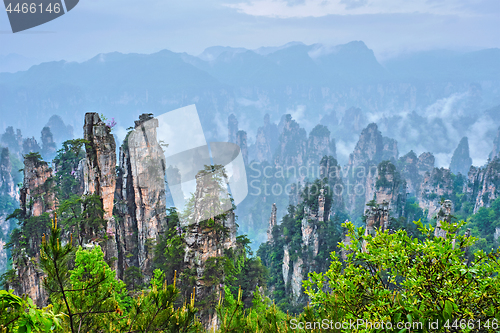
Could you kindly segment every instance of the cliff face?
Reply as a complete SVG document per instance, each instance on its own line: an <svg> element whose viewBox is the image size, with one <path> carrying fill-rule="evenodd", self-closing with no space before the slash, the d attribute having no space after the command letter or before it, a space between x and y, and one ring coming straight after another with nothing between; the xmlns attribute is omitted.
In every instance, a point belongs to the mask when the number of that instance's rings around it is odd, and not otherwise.
<svg viewBox="0 0 500 333"><path fill-rule="evenodd" d="M397 166L400 173L403 179L405 179L407 188L406 189L407 193L412 196L417 196L420 190L421 185L424 177L426 173L429 173L433 170L435 161L434 156L430 153L423 153L417 158L416 154L412 151L411 151L399 159Z"/></svg>
<svg viewBox="0 0 500 333"><path fill-rule="evenodd" d="M441 206L440 202L442 196L446 197L450 197L454 191L452 175L449 169L441 168L434 168L431 172L425 174L419 193L417 197L420 207L428 210L428 219L430 220L439 210Z"/></svg>
<svg viewBox="0 0 500 333"><path fill-rule="evenodd" d="M214 259L223 256L225 250L236 247L236 238L237 226L232 206L227 200L226 195L221 196L222 185L220 180L225 178L223 169L217 169L201 171L196 175L196 191L194 197L194 205L192 210L189 214L189 223L186 228L184 265L190 270L196 272L195 279L196 299L207 300L210 295L219 295L221 285L212 285L205 277L205 273L209 259ZM200 315L204 323L214 324L218 320L210 314L210 303L208 308L201 308ZM221 208L226 212L220 215ZM216 274L223 274L221 271Z"/></svg>
<svg viewBox="0 0 500 333"><path fill-rule="evenodd" d="M376 230L380 228L383 232L389 229L389 204L387 201L383 201L381 204L377 204L368 208L365 213L366 219L366 223L365 236L370 235L375 237Z"/></svg>
<svg viewBox="0 0 500 333"><path fill-rule="evenodd" d="M291 115L288 114L283 116L278 127L280 130L279 144L276 155L274 158L274 162L276 166L286 167L293 166L303 166L306 158L307 136L305 130L299 126L299 125L296 121L292 119Z"/></svg>
<svg viewBox="0 0 500 333"><path fill-rule="evenodd" d="M312 208L307 205L303 205L303 211L296 211L296 218L300 218L300 243L298 247L293 244L285 244L282 248L283 253L282 272L282 276L286 291L289 294L292 305L297 305L305 302L306 297L302 291L302 282L309 272L317 270L323 263L318 261L318 254L324 244L325 239L321 237L320 233L324 231L325 223L329 224L331 202L327 203L327 199L325 189L320 189L317 197L317 201Z"/></svg>
<svg viewBox="0 0 500 333"><path fill-rule="evenodd" d="M362 131L353 153L350 155L347 167L347 171L344 175L344 181L347 187L346 204L348 210L353 216L358 217L363 214L366 203L374 198L377 191L381 192L377 203L387 199L394 201L391 197L400 195L398 193L393 193L390 191L399 191L400 183L396 182L390 186L383 187L384 191L380 191L381 187L376 184L380 182L378 173L379 169L378 165L383 161L391 161L391 163L396 163L398 156L397 142L389 138L383 137L376 124L370 124Z"/></svg>
<svg viewBox="0 0 500 333"><path fill-rule="evenodd" d="M11 221L6 221L6 217L11 213L11 210L17 206L19 199L19 194L15 183L12 176L12 167L9 154L9 148L2 148L0 152L0 198L1 202L0 215L0 273L6 272L7 264L7 252L4 246L6 244L7 238L11 230Z"/></svg>
<svg viewBox="0 0 500 333"><path fill-rule="evenodd" d="M311 132L308 139L307 144L307 162L308 166L317 166L321 160L324 156L333 156L335 159L336 157L335 141L330 142L330 132L327 127L321 125L317 125Z"/></svg>
<svg viewBox="0 0 500 333"><path fill-rule="evenodd" d="M20 190L20 206L26 216L39 216L43 213L53 211L56 206L56 201L55 194L53 190L53 183L51 180L52 174L52 170L46 162L30 157L25 157L24 162L24 179L22 188Z"/></svg>
<svg viewBox="0 0 500 333"><path fill-rule="evenodd" d="M270 118L267 113L264 118L264 126L258 128L255 143L251 149L253 153L252 156L256 161L261 162L266 161L271 162L275 151L278 145L278 128L276 124L270 122Z"/></svg>
<svg viewBox="0 0 500 333"><path fill-rule="evenodd" d="M119 218L116 229L116 238L119 250L118 262L124 271L129 266L138 266L147 279L151 276L153 255L152 248L158 234L164 231L166 226L165 162L163 150L157 139L158 120L144 113L135 124L135 130L129 134L126 143L120 150L120 158L119 171L116 192L116 211Z"/></svg>
<svg viewBox="0 0 500 333"><path fill-rule="evenodd" d="M482 207L489 207L491 202L500 196L500 158L497 157L492 160L484 167L479 168L477 167L471 167L469 172L467 181L464 185L464 192L467 196L467 200L474 203L474 214Z"/></svg>
<svg viewBox="0 0 500 333"><path fill-rule="evenodd" d="M240 148L243 158L245 165L248 165L248 152L247 137L247 133L241 130L237 132L236 137L236 142L235 142Z"/></svg>
<svg viewBox="0 0 500 333"><path fill-rule="evenodd" d="M87 158L84 168L85 184L84 194L97 194L101 196L103 201L104 216L106 220L110 220L113 214L113 204L116 181L115 175L116 157L116 144L108 126L100 119L98 113L87 113L85 116L84 133L84 139L90 142L86 147Z"/></svg>
<svg viewBox="0 0 500 333"><path fill-rule="evenodd" d="M463 175L467 175L472 164L472 160L469 153L469 149L468 138L464 136L461 140L452 157L450 165L450 170L455 174L461 173Z"/></svg>
<svg viewBox="0 0 500 333"><path fill-rule="evenodd" d="M395 162L398 158L397 142L395 140L382 136L375 123L371 123L362 131L353 153L350 155L348 165L351 168L355 168L361 166L365 166L368 164L378 164L384 160L388 160Z"/></svg>
<svg viewBox="0 0 500 333"><path fill-rule="evenodd" d="M273 242L273 236L272 234L274 226L278 225L277 224L277 208L275 203L273 203L271 215L269 221L269 223L267 233L267 241L271 243Z"/></svg>
<svg viewBox="0 0 500 333"><path fill-rule="evenodd" d="M396 218L402 216L404 212L404 208L406 201L406 187L407 189L406 181L402 178L400 174L396 169L395 165L388 161L384 161L377 166L377 176L373 187L368 188L367 191L366 202L374 198L376 203L387 207L391 212L391 216Z"/></svg>
<svg viewBox="0 0 500 333"><path fill-rule="evenodd" d="M328 157L324 156L320 163L320 179L327 179L328 191L332 198L330 212L342 211L345 209L344 198L344 192L345 188L342 177L341 168L338 164L336 159L332 157ZM298 203L298 197L296 200L297 202L290 200L290 204L295 205ZM329 220L329 216L325 216L325 220ZM300 191L292 191L292 193L297 193Z"/></svg>
<svg viewBox="0 0 500 333"><path fill-rule="evenodd" d="M56 207L56 201L52 170L46 162L40 160L35 156L29 155L24 158L24 176L23 185L20 191L20 205L23 215L27 217L34 216L39 216L46 212L52 212ZM24 249L17 256L12 258L16 276L17 285L13 286L18 295L27 294L39 306L45 306L47 303L48 296L42 286L44 274L35 264L38 260L41 239L34 238L29 240L29 252L35 256L31 257Z"/></svg>

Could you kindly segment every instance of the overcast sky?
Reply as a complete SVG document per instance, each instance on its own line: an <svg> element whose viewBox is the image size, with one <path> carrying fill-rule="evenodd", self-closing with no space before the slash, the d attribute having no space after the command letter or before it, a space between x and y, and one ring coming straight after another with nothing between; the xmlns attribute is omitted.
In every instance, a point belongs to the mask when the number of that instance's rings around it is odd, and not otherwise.
<svg viewBox="0 0 500 333"><path fill-rule="evenodd" d="M307 44L320 43L334 45L362 39L380 60L402 52L432 49L474 50L483 48L500 47L500 0L176 0L82 0L72 11L53 21L21 33L12 34L6 12L0 12L0 55L15 53L28 57L44 60L56 60L60 59L82 61L100 53L115 51L149 53L165 49L197 55L207 47L217 45L252 48L281 45L291 41L300 41Z"/></svg>

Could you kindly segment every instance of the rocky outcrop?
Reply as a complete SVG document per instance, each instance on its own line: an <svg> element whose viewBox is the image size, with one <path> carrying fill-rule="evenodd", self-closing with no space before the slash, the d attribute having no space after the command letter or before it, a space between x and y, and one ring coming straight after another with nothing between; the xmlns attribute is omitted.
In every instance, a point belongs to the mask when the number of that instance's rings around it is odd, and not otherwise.
<svg viewBox="0 0 500 333"><path fill-rule="evenodd" d="M14 128L10 125L1 136L0 140L0 144L5 147L9 148L10 152L21 158L23 151L23 140L20 128L14 132Z"/></svg>
<svg viewBox="0 0 500 333"><path fill-rule="evenodd" d="M347 189L346 206L348 210L354 218L359 217L363 214L366 203L373 199L378 187L377 182L380 183L377 166L383 161L392 161L389 163L396 163L398 156L397 141L383 137L376 124L371 123L362 131L354 151L350 155L347 167L347 171L344 175L344 180ZM385 198L377 201L382 202ZM388 196L393 194L386 193ZM401 184L397 183L395 186Z"/></svg>
<svg viewBox="0 0 500 333"><path fill-rule="evenodd" d="M435 230L434 235L436 237L446 238L446 236L447 232L441 228L444 221L448 224L452 223L451 222L452 216L452 201L450 200L444 200L440 209L437 215L437 221Z"/></svg>
<svg viewBox="0 0 500 333"><path fill-rule="evenodd" d="M497 157L492 160L484 167L471 167L469 172L467 181L464 185L463 191L467 196L467 201L474 203L474 214L482 207L490 207L491 202L500 196L500 158Z"/></svg>
<svg viewBox="0 0 500 333"><path fill-rule="evenodd" d="M22 149L23 155L33 152L39 152L42 150L41 149L34 137L30 138L27 138L23 140L23 141Z"/></svg>
<svg viewBox="0 0 500 333"><path fill-rule="evenodd" d="M345 111L345 112L340 123L340 127L346 131L352 133L359 133L367 122L365 117L361 109L356 107L352 107Z"/></svg>
<svg viewBox="0 0 500 333"><path fill-rule="evenodd" d="M331 156L336 158L335 142L330 140L330 132L327 127L321 125L317 125L311 132L308 139L307 144L307 162L308 166L318 166L321 159L325 156Z"/></svg>
<svg viewBox="0 0 500 333"><path fill-rule="evenodd" d="M300 237L301 235L300 250L295 250L295 253L290 254L290 248L288 244L283 246L283 262L282 267L283 279L286 289L291 295L290 299L293 305L297 305L303 303L306 298L302 291L302 282L304 278L308 273L317 270L318 264L316 258L320 249L320 237L318 229L319 223L325 222L330 216L330 212L326 204L325 189L320 189L317 201L317 206L313 209L306 205L303 207L303 213L297 212L302 216L301 220Z"/></svg>
<svg viewBox="0 0 500 333"><path fill-rule="evenodd" d="M427 173L431 173L434 168L435 164L435 159L432 153L426 152L420 155L417 162L417 168L419 175L423 176Z"/></svg>
<svg viewBox="0 0 500 333"><path fill-rule="evenodd" d="M275 203L273 203L272 209L267 232L267 241L271 243L273 242L273 236L272 234L274 226L278 225L277 224L277 208Z"/></svg>
<svg viewBox="0 0 500 333"><path fill-rule="evenodd" d="M209 296L219 295L221 285L212 285L210 281L205 279L205 270L208 259L222 257L226 249L235 248L237 227L234 213L229 205L223 214L218 213L227 199L221 195L221 191L225 192L219 181L224 175L224 170L220 167L215 169L200 171L196 177L196 188L193 211L189 213L189 223L186 228L184 265L190 270L196 272L195 280L196 299L204 300L206 305L200 312L200 316L205 323L217 322L210 313L212 304L208 302Z"/></svg>
<svg viewBox="0 0 500 333"><path fill-rule="evenodd" d="M39 216L43 213L53 211L56 206L56 200L53 186L54 184L51 180L52 174L52 170L48 165L48 163L39 159L34 155L26 155L24 161L24 176L23 185L20 191L20 205L25 216Z"/></svg>
<svg viewBox="0 0 500 333"><path fill-rule="evenodd" d="M426 173L430 173L434 169L434 165L435 161L434 156L430 153L422 153L417 159L417 155L412 151L403 156L399 159L397 165L397 169L406 183L406 192L411 196L415 196L419 193L422 182Z"/></svg>
<svg viewBox="0 0 500 333"><path fill-rule="evenodd" d="M398 159L398 155L397 142L392 139L383 137L376 124L372 123L362 131L356 146L352 154L350 155L348 164L349 168L354 168L371 164L377 164L385 160L390 160L394 162Z"/></svg>
<svg viewBox="0 0 500 333"><path fill-rule="evenodd" d="M236 142L235 142L240 148L245 165L248 165L248 152L247 137L247 133L241 130L236 133Z"/></svg>
<svg viewBox="0 0 500 333"><path fill-rule="evenodd" d="M365 212L366 221L365 236L370 235L375 237L376 230L380 229L383 232L389 229L389 202L385 201L379 204L370 205Z"/></svg>
<svg viewBox="0 0 500 333"><path fill-rule="evenodd" d="M49 127L44 127L41 132L41 140L42 142L41 153L44 159L49 160L50 160L55 156L57 148L53 138L53 136Z"/></svg>
<svg viewBox="0 0 500 333"><path fill-rule="evenodd" d="M472 160L470 156L469 149L468 138L464 136L461 140L452 157L450 165L450 170L455 174L461 173L463 175L467 175L472 164Z"/></svg>
<svg viewBox="0 0 500 333"><path fill-rule="evenodd" d="M24 176L23 185L20 191L20 206L22 211L22 215L26 217L35 216L39 216L46 212L52 212L56 207L56 201L54 185L52 177L52 169L35 154L30 154L25 156L24 161ZM47 305L48 296L43 287L43 280L44 274L36 265L38 258L41 239L35 238L29 239L28 249L28 253L23 247L19 252L12 260L17 282L13 287L17 295L27 294L40 307Z"/></svg>
<svg viewBox="0 0 500 333"><path fill-rule="evenodd" d="M393 162L391 163L395 163L399 155L397 144L397 141L393 139L387 137L383 137L382 143L383 141L382 161L386 161L387 160Z"/></svg>
<svg viewBox="0 0 500 333"><path fill-rule="evenodd" d="M299 125L296 121L292 119L291 115L289 114L283 116L278 127L280 130L279 144L274 161L275 165L280 167L303 166L306 159L306 152L307 138L306 131L302 128Z"/></svg>
<svg viewBox="0 0 500 333"><path fill-rule="evenodd" d="M406 187L407 189L406 181L402 178L400 174L396 169L395 165L388 161L384 161L377 166L377 174L375 183L369 182L370 185L375 185L367 188L366 202L367 202L374 198L376 204L386 205L391 212L392 217L398 218L404 214L404 209L406 201Z"/></svg>
<svg viewBox="0 0 500 333"><path fill-rule="evenodd" d="M264 126L258 128L255 143L252 147L252 156L257 162L261 162L266 161L271 162L275 151L278 145L278 128L276 124L270 122L270 118L267 113L264 118Z"/></svg>
<svg viewBox="0 0 500 333"><path fill-rule="evenodd" d="M430 220L439 210L441 206L440 202L442 197L450 197L454 191L453 184L453 180L451 172L449 169L441 168L434 168L431 173L426 173L423 180L417 199L421 208L428 211L428 219Z"/></svg>
<svg viewBox="0 0 500 333"><path fill-rule="evenodd" d="M0 210L0 275L7 269L7 252L4 247L7 241L12 228L11 226L11 222L6 220L6 218L11 212L10 210L18 205L19 199L19 194L15 183L12 176L12 167L9 154L9 148L0 148L0 199L5 210Z"/></svg>
<svg viewBox="0 0 500 333"><path fill-rule="evenodd" d="M332 197L332 201L330 210L331 212L342 211L345 209L344 201L345 187L342 178L342 169L338 164L336 159L331 156L328 157L324 156L320 163L320 172L319 179L326 179L327 185L327 189L329 193ZM330 216L324 216L324 220L329 220ZM295 205L298 203L291 202L290 200L290 204Z"/></svg>
<svg viewBox="0 0 500 333"><path fill-rule="evenodd" d="M84 194L97 194L102 197L104 213L104 218L109 221L112 217L113 213L113 207L114 195L116 184L116 174L115 170L116 164L116 144L113 136L110 132L110 128L102 121L97 113L88 113L85 115L84 132L84 137L89 143L86 147L86 160L84 172L85 178L85 185Z"/></svg>
<svg viewBox="0 0 500 333"><path fill-rule="evenodd" d="M166 229L165 159L163 150L157 139L158 120L154 118L149 114L143 114L135 124L135 130L129 134L124 144L120 149L119 169L116 190L116 212L119 217L116 229L116 236L119 256L118 261L123 270L131 266L136 266L140 268L147 281L152 273L153 246L158 235Z"/></svg>

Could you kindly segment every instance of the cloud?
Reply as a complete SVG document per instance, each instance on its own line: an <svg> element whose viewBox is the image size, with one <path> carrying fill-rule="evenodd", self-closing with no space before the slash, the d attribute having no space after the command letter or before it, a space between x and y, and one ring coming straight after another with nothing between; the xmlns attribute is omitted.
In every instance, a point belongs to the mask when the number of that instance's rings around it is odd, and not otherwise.
<svg viewBox="0 0 500 333"><path fill-rule="evenodd" d="M247 2L242 2L235 4L226 4L227 7L235 9L239 12L254 16L260 16L282 18L320 17L328 15L353 15L376 14L402 14L415 13L441 15L455 15L466 16L470 15L470 11L465 8L460 0L443 0L439 1L417 0L408 1L392 0L270 0L251 0Z"/></svg>
<svg viewBox="0 0 500 333"><path fill-rule="evenodd" d="M342 0L339 2L346 5L346 9L351 9L363 6L367 4L368 0Z"/></svg>

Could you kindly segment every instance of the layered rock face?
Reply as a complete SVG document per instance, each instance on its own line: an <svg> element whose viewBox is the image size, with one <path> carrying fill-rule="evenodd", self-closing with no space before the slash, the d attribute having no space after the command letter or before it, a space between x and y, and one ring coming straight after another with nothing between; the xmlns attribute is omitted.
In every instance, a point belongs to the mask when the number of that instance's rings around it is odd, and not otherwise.
<svg viewBox="0 0 500 333"><path fill-rule="evenodd" d="M271 162L275 151L278 145L278 128L276 124L270 122L270 118L267 113L264 118L264 126L258 128L255 143L252 147L253 157L256 161L260 162L266 161Z"/></svg>
<svg viewBox="0 0 500 333"><path fill-rule="evenodd" d="M467 196L467 200L474 203L474 214L482 207L489 207L491 202L500 196L500 158L497 157L492 160L484 167L471 167L469 172L467 181L464 185L464 189L463 191Z"/></svg>
<svg viewBox="0 0 500 333"><path fill-rule="evenodd" d="M40 160L35 156L27 155L24 160L24 179L22 188L20 190L20 206L24 216L28 217L33 216L39 216L46 212L52 212L56 207L56 201L54 184L51 179L53 171L46 162ZM17 257L13 258L13 264L19 284L13 287L15 291L18 295L27 294L39 306L45 306L47 303L48 296L42 286L44 274L34 263L38 261L39 251L41 239L30 239L29 244L30 252L35 254L35 258L30 258L28 254L23 251Z"/></svg>
<svg viewBox="0 0 500 333"><path fill-rule="evenodd" d="M97 113L87 113L85 116L84 133L84 139L91 143L85 147L87 156L84 168L85 185L84 194L98 194L103 199L104 218L109 221L113 214L113 203L116 184L116 175L115 171L116 163L116 144L113 135L111 135L109 127L102 121Z"/></svg>
<svg viewBox="0 0 500 333"><path fill-rule="evenodd" d="M461 140L452 157L450 165L450 170L455 174L461 173L463 175L467 175L472 164L472 160L470 156L469 149L468 138L464 136Z"/></svg>
<svg viewBox="0 0 500 333"><path fill-rule="evenodd" d="M39 152L42 150L41 149L34 137L30 138L27 138L23 140L23 144L22 147L23 154L27 154L31 152Z"/></svg>
<svg viewBox="0 0 500 333"><path fill-rule="evenodd" d="M5 207L5 211L0 211L0 272L4 273L7 267L7 252L4 247L11 230L11 223L5 219L10 212L8 210L16 207L19 200L19 194L12 178L12 167L9 154L9 148L2 148L0 152L0 199Z"/></svg>
<svg viewBox="0 0 500 333"><path fill-rule="evenodd" d="M338 165L337 160L332 157L328 157L324 156L320 163L320 179L327 179L328 189L329 192L332 196L332 200L331 207L330 211L334 212L337 211L343 211L345 207L344 202L344 192L345 188L342 177L341 167ZM290 204L294 205L298 203L291 202L290 200ZM329 215L324 219L329 220Z"/></svg>
<svg viewBox="0 0 500 333"><path fill-rule="evenodd" d="M396 218L403 215L406 201L406 181L401 176L394 165L388 161L384 161L377 166L377 176L373 187L367 188L367 193L366 197L367 203L371 198L375 198L375 203L383 206L387 206L390 211L392 216Z"/></svg>
<svg viewBox="0 0 500 333"><path fill-rule="evenodd" d="M163 232L166 227L166 214L165 171L165 159L163 150L157 139L158 120L147 114L143 114L135 124L135 130L128 136L127 141L120 149L120 160L116 191L116 213L120 217L116 228L116 237L119 250L118 262L124 271L129 266L138 266L148 280L152 273L152 262L153 254L152 247L159 233Z"/></svg>
<svg viewBox="0 0 500 333"><path fill-rule="evenodd" d="M245 165L248 165L248 152L247 137L247 133L241 130L236 133L236 142L235 142L240 148Z"/></svg>
<svg viewBox="0 0 500 333"><path fill-rule="evenodd" d="M296 305L304 302L305 296L302 291L302 282L309 272L315 271L317 268L316 260L312 259L317 256L321 245L318 228L318 222L323 222L329 219L330 212L325 205L326 201L324 189L321 189L318 198L317 207L317 211L312 210L308 206L304 206L303 216L301 222L301 227L300 231L301 235L301 251L295 254L295 259L291 259L290 248L288 244L283 246L283 254L282 275L286 290L290 293L292 304Z"/></svg>
<svg viewBox="0 0 500 333"><path fill-rule="evenodd" d="M398 158L397 142L395 140L388 138L382 136L375 123L371 123L362 132L355 148L352 154L350 155L348 164L349 168L355 168L360 166L364 166L368 164L377 164L385 160L396 161Z"/></svg>
<svg viewBox="0 0 500 333"><path fill-rule="evenodd" d="M390 161L394 164L398 158L397 142L395 140L383 137L375 123L371 123L362 131L353 153L350 155L344 181L347 187L346 204L347 209L355 216L359 216L363 214L366 203L374 198L375 193L377 192L378 170L378 164L383 161ZM381 198L380 202L388 198ZM390 194L386 192L386 197ZM392 184L398 186L401 184Z"/></svg>
<svg viewBox="0 0 500 333"><path fill-rule="evenodd" d="M276 155L274 158L274 164L281 167L300 166L304 165L306 158L307 135L305 130L299 126L299 125L296 121L292 119L291 115L288 114L283 116L278 127L281 129L280 133L279 144Z"/></svg>
<svg viewBox="0 0 500 333"><path fill-rule="evenodd" d="M222 214L219 214L221 206L225 206L227 198L221 197L221 186L223 186L220 181L224 176L222 167L211 171L200 171L196 177L196 190L194 200L194 206L192 211L189 215L189 224L186 229L185 242L185 250L184 263L186 267L196 272L196 298L202 300L206 300L209 295L218 295L220 290L220 286L208 283L204 278L207 260L211 258L215 258L223 256L226 249L234 248L236 244L236 238L237 226L234 213L231 209ZM205 323L215 323L216 319L209 313L210 309L202 309L200 315ZM230 204L227 208L231 208ZM207 215L207 212L212 212Z"/></svg>
<svg viewBox="0 0 500 333"><path fill-rule="evenodd" d="M12 126L8 126L4 134L2 134L0 142L2 146L7 147L9 148L11 153L16 155L20 158L22 156L23 150L23 140L22 136L21 131L22 130L18 129L14 133L14 129Z"/></svg>
<svg viewBox="0 0 500 333"><path fill-rule="evenodd" d="M45 160L46 159L51 159L55 156L56 152L56 145L54 141L53 136L49 127L44 127L41 132L42 148L41 153Z"/></svg>
<svg viewBox="0 0 500 333"><path fill-rule="evenodd" d="M433 170L435 161L434 156L430 153L423 153L417 158L416 154L412 151L411 151L399 159L398 164L398 169L402 177L405 179L407 188L406 189L407 193L412 196L416 196L419 192L424 177L426 173L429 173Z"/></svg>
<svg viewBox="0 0 500 333"><path fill-rule="evenodd" d="M451 200L444 200L440 209L437 215L437 222L434 235L436 236L434 237L439 237L446 238L446 231L441 228L443 223L444 222L449 223L447 224L451 223L452 215L452 204Z"/></svg>
<svg viewBox="0 0 500 333"><path fill-rule="evenodd" d="M53 211L56 206L56 200L52 182L47 182L52 176L52 170L48 165L48 163L37 159L38 158L26 156L24 160L24 179L22 188L20 190L20 206L26 216L39 216L43 213Z"/></svg>
<svg viewBox="0 0 500 333"><path fill-rule="evenodd" d="M271 243L273 242L273 237L272 232L275 225L276 227L277 223L277 208L275 203L273 203L271 215L269 220L269 224L267 232L267 241Z"/></svg>
<svg viewBox="0 0 500 333"><path fill-rule="evenodd" d="M428 216L429 220L438 212L441 206L440 202L442 197L450 197L454 191L452 175L449 169L441 168L434 168L431 173L426 173L421 185L420 191L417 197L420 207L428 210Z"/></svg>
<svg viewBox="0 0 500 333"><path fill-rule="evenodd" d="M307 162L308 166L317 166L321 160L325 156L331 156L336 158L336 154L335 141L330 142L330 132L327 127L321 125L317 125L311 132L308 139L307 144Z"/></svg>

